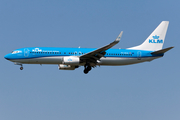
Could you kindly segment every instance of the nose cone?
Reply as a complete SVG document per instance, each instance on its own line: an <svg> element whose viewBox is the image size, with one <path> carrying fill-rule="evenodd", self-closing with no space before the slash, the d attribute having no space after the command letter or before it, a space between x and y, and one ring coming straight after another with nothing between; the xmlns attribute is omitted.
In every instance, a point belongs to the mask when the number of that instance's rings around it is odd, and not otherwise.
<svg viewBox="0 0 180 120"><path fill-rule="evenodd" d="M8 54L4 56L5 59L10 60L11 56L11 54Z"/></svg>

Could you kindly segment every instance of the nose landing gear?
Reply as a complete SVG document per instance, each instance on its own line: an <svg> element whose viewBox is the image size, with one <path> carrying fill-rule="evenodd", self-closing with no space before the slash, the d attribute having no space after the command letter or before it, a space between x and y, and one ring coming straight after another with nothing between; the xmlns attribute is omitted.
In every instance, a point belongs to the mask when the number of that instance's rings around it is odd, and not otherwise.
<svg viewBox="0 0 180 120"><path fill-rule="evenodd" d="M23 70L23 65L22 64L18 64L21 66L20 69L21 70Z"/></svg>
<svg viewBox="0 0 180 120"><path fill-rule="evenodd" d="M20 63L14 62L15 65L20 65L20 67L21 65L20 70L23 70L23 65Z"/></svg>
<svg viewBox="0 0 180 120"><path fill-rule="evenodd" d="M20 70L23 70L23 67L21 65Z"/></svg>

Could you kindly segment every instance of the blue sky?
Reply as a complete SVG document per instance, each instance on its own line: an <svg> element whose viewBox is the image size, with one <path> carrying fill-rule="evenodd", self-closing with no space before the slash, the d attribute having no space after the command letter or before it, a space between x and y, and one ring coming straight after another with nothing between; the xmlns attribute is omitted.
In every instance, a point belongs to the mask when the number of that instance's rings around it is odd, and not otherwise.
<svg viewBox="0 0 180 120"><path fill-rule="evenodd" d="M127 0L121 1L115 0L83 1L81 0L77 1L69 0L65 1L57 0L15 0L9 0L5 1L0 1L0 59L1 64L0 75L0 119L5 120L37 120L41 119L46 120L52 119L57 120L61 119L66 120L97 120L101 119L106 120L127 120L131 119L144 120L167 120L171 119L176 120L180 120L180 91L179 56L180 46L179 33L180 29L179 0L164 1L162 0ZM167 33L164 48L174 46L175 48L167 52L164 57L150 62L126 66L110 67L101 66L94 69L86 75L83 72L83 66L73 71L59 71L57 65L24 65L24 70L20 71L18 66L4 59L4 55L9 54L12 50L25 47L73 47L96 48L101 47L113 41L121 31L125 31L119 44L112 48L127 48L141 44L158 25L163 20L171 21Z"/></svg>

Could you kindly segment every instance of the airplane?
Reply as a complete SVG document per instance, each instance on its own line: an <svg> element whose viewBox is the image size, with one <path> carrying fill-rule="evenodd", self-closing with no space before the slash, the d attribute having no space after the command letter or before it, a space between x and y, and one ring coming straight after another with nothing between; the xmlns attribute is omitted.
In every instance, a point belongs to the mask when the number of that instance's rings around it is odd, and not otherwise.
<svg viewBox="0 0 180 120"><path fill-rule="evenodd" d="M12 62L16 65L21 65L20 70L23 70L23 64L57 64L60 71L61 70L74 70L80 66L84 66L84 73L86 74L93 68L97 66L115 66L128 65L149 61L151 61L158 58L163 57L164 53L173 48L175 47L170 47L163 49L162 49L164 42L169 23L169 21L162 21L158 26L143 43L137 46L125 49L109 49L111 48L119 42L122 36L123 32L124 31L121 31L117 38L114 41L107 45L97 49L95 48L65 48L43 47L32 47L17 49L8 54L4 56L4 58Z"/></svg>

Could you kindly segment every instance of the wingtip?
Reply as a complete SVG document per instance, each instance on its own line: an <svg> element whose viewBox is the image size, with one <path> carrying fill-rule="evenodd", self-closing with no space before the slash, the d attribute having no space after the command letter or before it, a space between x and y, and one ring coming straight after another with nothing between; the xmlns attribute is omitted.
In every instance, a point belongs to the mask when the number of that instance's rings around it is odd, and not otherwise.
<svg viewBox="0 0 180 120"><path fill-rule="evenodd" d="M168 48L171 49L175 47L173 46L171 47Z"/></svg>
<svg viewBox="0 0 180 120"><path fill-rule="evenodd" d="M119 42L122 36L123 32L122 30L116 39L115 42Z"/></svg>
<svg viewBox="0 0 180 120"><path fill-rule="evenodd" d="M119 37L122 37L123 31L121 31L119 35Z"/></svg>

